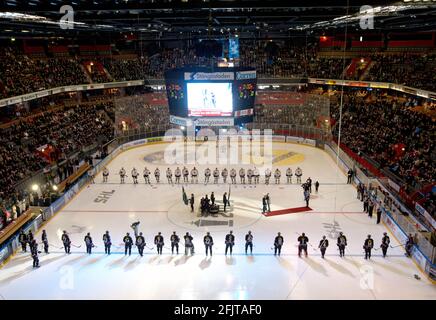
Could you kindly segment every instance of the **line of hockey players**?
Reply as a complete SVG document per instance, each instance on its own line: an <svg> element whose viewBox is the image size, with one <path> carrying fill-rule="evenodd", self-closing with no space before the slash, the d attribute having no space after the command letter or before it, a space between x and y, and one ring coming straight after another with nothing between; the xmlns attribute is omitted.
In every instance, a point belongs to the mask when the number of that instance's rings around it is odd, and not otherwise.
<svg viewBox="0 0 436 320"><path fill-rule="evenodd" d="M206 184L210 182L213 177L213 184L218 184L221 178L224 183L227 183L229 177L230 184L237 184L237 175L241 184L259 184L261 175L258 169L256 167L253 169L249 168L249 169L240 168L238 172L235 168L229 170L225 168L220 171L217 167L213 171L209 168L204 169L204 183ZM182 168L178 167L173 172L170 167L165 170L166 178L169 184L180 184L183 178L183 183L198 183L199 173L198 169L194 167L190 170L185 167ZM266 185L270 184L270 180L273 175L275 184L281 184L281 169L275 169L273 173L268 167L264 172L264 180ZM301 179L303 172L301 168L297 167L293 173L291 168L287 168L285 174L287 183L292 185L292 178L294 174L296 178L296 183L301 183ZM150 184L151 171L146 167L145 167L142 175L146 184ZM137 169L133 168L130 173L134 184L138 184L139 173ZM127 171L122 167L118 173L120 177L120 183L124 184L127 177ZM160 183L161 172L159 168L156 168L153 173L155 178L156 183ZM105 167L102 174L104 183L108 182L109 170Z"/></svg>
<svg viewBox="0 0 436 320"><path fill-rule="evenodd" d="M131 225L134 231L135 241L128 232L122 239L122 243L115 247L119 249L124 247L124 254L130 256L133 246L137 247L139 255L143 257L144 249L154 250L154 247L147 246L143 233L138 231L139 222L136 222ZM329 242L324 235L315 249L310 242L305 233L298 234L298 252L299 258L304 251L305 256L308 257L308 245L315 251L320 251L322 259L324 258L326 251L329 246ZM27 252L27 245L29 245L34 267L39 267L39 261L38 254L42 252L38 250L38 244L31 231L26 234L22 230L19 237L23 252ZM154 244L159 255L162 255L163 248L171 250L171 254L179 254L179 243L182 241L178 234L174 231L169 240L171 247L165 247L164 236L159 232L154 238ZM187 231L183 238L183 243L185 255L194 255L194 244L192 235ZM66 254L70 254L71 246L72 246L80 249L81 245L74 245L71 240L67 232L63 231L61 238L64 247L51 246L60 249L64 249ZM225 255L232 254L235 243L235 236L231 230L225 237L224 241L225 245ZM374 248L374 241L370 234L364 241L363 247L365 254L365 259L370 259L372 250L379 250L379 248ZM274 239L272 250L274 250L274 255L280 256L284 242L284 238L280 231ZM347 244L347 237L340 231L336 244L338 248L340 257L344 257ZM206 255L212 255L212 248L214 245L214 239L208 231L203 239ZM249 230L245 237L245 254L253 253L254 241L253 233ZM105 249L105 254L111 255L112 239L108 230L102 236L103 245ZM395 248L390 245L390 239L386 232L383 235L380 246L383 256L386 257L388 248ZM91 254L93 248L99 246L95 245L90 233L87 233L84 239L87 254ZM413 246L416 242L410 233L407 242L405 243L406 255L410 257ZM43 230L41 238L45 253L49 255L49 243L46 231Z"/></svg>

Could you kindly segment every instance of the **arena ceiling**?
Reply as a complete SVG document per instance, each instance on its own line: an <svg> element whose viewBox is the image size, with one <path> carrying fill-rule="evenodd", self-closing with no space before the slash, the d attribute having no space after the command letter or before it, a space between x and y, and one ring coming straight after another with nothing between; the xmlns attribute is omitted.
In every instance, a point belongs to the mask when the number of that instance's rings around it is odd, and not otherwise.
<svg viewBox="0 0 436 320"><path fill-rule="evenodd" d="M363 16L371 12L359 13L363 4L372 6L375 18L373 32L422 31L431 31L436 29L436 0L371 1L333 0L270 0L261 1L241 0L106 0L3 0L0 9L0 17L1 37L89 37L90 33L111 36L122 33L133 33L144 39L184 38L194 35L208 35L217 36L236 33L244 37L256 37L268 35L279 35L283 36L342 32L346 26L351 31L361 29L359 24ZM72 29L61 29L59 22L64 13L59 12L63 5L70 5L74 12L74 22Z"/></svg>

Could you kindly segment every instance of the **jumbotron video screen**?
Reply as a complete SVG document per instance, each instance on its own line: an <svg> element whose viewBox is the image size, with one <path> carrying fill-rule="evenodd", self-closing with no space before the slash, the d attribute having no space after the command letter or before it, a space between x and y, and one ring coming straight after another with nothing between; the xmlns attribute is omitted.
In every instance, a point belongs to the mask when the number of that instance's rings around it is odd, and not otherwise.
<svg viewBox="0 0 436 320"><path fill-rule="evenodd" d="M207 116L232 116L233 104L232 83L187 83L188 112L188 116L198 116L202 117Z"/></svg>

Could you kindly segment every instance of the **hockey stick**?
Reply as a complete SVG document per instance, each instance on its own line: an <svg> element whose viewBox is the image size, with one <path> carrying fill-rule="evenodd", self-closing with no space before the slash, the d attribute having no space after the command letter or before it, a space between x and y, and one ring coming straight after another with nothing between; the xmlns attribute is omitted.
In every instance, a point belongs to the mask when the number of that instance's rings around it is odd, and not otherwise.
<svg viewBox="0 0 436 320"><path fill-rule="evenodd" d="M405 243L403 244L401 244L394 246L389 245L391 249L392 248L396 248L401 246L405 246L407 244Z"/></svg>
<svg viewBox="0 0 436 320"><path fill-rule="evenodd" d="M64 249L64 247L59 247L54 245L50 243L49 242L49 246L51 246L58 249Z"/></svg>
<svg viewBox="0 0 436 320"><path fill-rule="evenodd" d="M154 250L154 247L151 248L146 245L145 246L150 250Z"/></svg>
<svg viewBox="0 0 436 320"><path fill-rule="evenodd" d="M81 248L81 245L77 246L73 244L70 245L76 248Z"/></svg>

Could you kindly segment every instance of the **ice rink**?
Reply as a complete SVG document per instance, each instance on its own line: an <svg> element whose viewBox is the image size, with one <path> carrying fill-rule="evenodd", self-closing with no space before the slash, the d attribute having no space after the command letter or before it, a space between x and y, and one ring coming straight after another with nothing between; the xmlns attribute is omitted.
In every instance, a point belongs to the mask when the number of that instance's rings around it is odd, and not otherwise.
<svg viewBox="0 0 436 320"><path fill-rule="evenodd" d="M163 161L164 144L147 145L126 151L112 161L108 166L110 173L108 184L103 184L101 174L96 177L95 183L84 189L66 206L45 225L51 245L49 255L40 254L40 269L33 269L30 254L18 252L0 271L0 298L9 299L261 299L436 299L436 288L419 270L412 260L405 257L403 247L389 249L387 258L381 257L381 250L373 251L373 259L364 260L362 246L367 235L371 234L375 240L375 248L379 248L386 227L362 212L362 203L356 199L355 187L345 184L346 176L337 169L336 163L323 150L298 144L274 143L273 168L279 167L282 171L281 184L265 186L263 176L258 186L238 184L231 187L231 200L234 207L224 215L200 217L182 202L182 186L166 184L165 171L167 167ZM303 169L303 182L308 177L321 183L319 193L312 192L310 206L312 211L268 217L261 215L261 198L269 191L273 210L304 206L301 184L286 184L284 174L288 166L294 171L298 165ZM134 246L130 257L124 255L124 248L119 247L126 232L133 234L130 224L140 220L139 230L144 233L148 247L154 247L153 238L160 230L165 238L165 246L162 257L146 247L144 257L140 257ZM214 192L217 199L222 199L222 194L229 191L229 184L202 183L205 165L198 165L201 183L184 185L187 195L194 193L198 205L201 196ZM179 255L171 255L169 237L174 230L182 237L188 230L194 236L195 256L184 256L182 243ZM316 248L323 235L331 242L324 260L318 251L309 246L309 256L300 258L297 254L297 233L305 232L312 246ZM232 257L224 255L224 236L232 229L237 239ZM161 183L157 185L152 174L151 185L145 185L142 176L144 165L153 173L156 166L161 169ZM68 230L74 246L71 255L64 254L60 239L61 230ZM339 258L336 242L337 234L341 231L348 237L348 244L345 258ZM276 232L281 232L285 241L281 257L275 257L271 249ZM206 258L202 241L206 231L210 231L214 239L213 257ZM249 229L254 235L254 254L246 256L244 250L244 237ZM113 246L111 256L104 255L102 236L107 229L111 233ZM84 235L90 232L97 247L89 257L84 251ZM117 173L123 165L129 176L126 184L120 185ZM138 169L140 177L138 186L131 183L130 170L134 167ZM393 247L399 242L388 232ZM41 232L37 232L37 240L41 239ZM421 280L415 279L414 274L420 275Z"/></svg>

